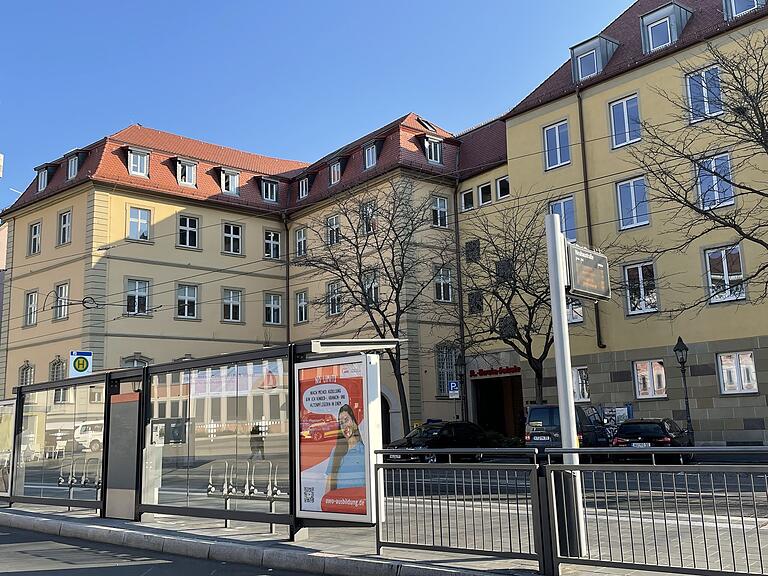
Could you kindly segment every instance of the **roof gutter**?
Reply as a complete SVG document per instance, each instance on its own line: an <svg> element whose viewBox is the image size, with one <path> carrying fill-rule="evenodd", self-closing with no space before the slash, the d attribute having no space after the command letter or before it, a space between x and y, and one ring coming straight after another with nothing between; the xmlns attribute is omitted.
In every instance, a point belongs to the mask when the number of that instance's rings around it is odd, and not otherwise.
<svg viewBox="0 0 768 576"><path fill-rule="evenodd" d="M586 211L587 234L588 244L591 249L594 245L593 240L592 222L588 168L586 156L586 145L583 110L582 94L580 86L577 86L576 91L579 125L579 132L581 147L582 181L584 192ZM599 302L595 302L594 306L595 328L596 339L598 348L603 349L607 347L603 340Z"/></svg>

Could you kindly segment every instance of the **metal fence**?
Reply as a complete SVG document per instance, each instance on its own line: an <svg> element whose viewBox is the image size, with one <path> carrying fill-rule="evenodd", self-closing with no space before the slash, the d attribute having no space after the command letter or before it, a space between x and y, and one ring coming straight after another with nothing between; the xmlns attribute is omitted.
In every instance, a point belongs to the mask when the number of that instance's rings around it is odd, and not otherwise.
<svg viewBox="0 0 768 576"><path fill-rule="evenodd" d="M536 449L489 449L480 454L473 450L434 450L416 453L412 450L386 450L378 452L377 472L379 480L379 522L377 526L377 551L384 547L419 548L434 550L484 554L536 560L540 531L537 514L539 507Z"/></svg>
<svg viewBox="0 0 768 576"><path fill-rule="evenodd" d="M548 458L577 452L582 458L610 454L610 462L581 464L565 463L546 464L547 484L551 507L551 538L555 555L555 566L562 563L657 570L690 574L768 574L768 465L758 463L706 462L738 453L749 454L752 459L768 456L766 448L744 448L640 449L626 448L611 450L547 450Z"/></svg>

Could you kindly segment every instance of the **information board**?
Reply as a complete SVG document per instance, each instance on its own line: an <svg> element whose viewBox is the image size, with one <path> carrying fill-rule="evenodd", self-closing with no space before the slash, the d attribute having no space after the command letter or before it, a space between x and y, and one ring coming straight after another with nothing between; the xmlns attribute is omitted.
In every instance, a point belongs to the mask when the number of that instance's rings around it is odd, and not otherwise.
<svg viewBox="0 0 768 576"><path fill-rule="evenodd" d="M608 260L606 256L600 253L571 243L567 243L568 267L570 283L569 295L592 300L609 300L611 295Z"/></svg>

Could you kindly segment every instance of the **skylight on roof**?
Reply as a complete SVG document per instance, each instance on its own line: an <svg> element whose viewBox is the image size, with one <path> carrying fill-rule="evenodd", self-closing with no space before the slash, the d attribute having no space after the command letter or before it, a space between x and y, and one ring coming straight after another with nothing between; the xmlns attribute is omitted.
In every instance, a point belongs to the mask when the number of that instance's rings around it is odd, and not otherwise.
<svg viewBox="0 0 768 576"><path fill-rule="evenodd" d="M431 123L420 117L416 118L420 124L426 129L429 131L436 132L435 128Z"/></svg>

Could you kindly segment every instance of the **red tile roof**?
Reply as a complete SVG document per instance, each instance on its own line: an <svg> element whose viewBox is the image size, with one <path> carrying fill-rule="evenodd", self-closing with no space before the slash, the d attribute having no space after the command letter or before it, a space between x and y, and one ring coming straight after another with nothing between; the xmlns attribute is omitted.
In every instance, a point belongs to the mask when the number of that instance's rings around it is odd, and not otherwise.
<svg viewBox="0 0 768 576"><path fill-rule="evenodd" d="M678 40L669 47L655 51L650 54L644 54L641 35L641 16L669 4L671 0L638 0L604 29L600 34L607 36L620 44L603 71L598 75L582 83L583 88L599 83L642 65L667 56L673 53L759 18L765 17L767 8L763 8L728 22L724 17L722 0L694 0L681 3L693 13ZM531 93L505 115L502 119L507 119L551 102L575 92L577 87L573 80L570 60L568 60Z"/></svg>
<svg viewBox="0 0 768 576"><path fill-rule="evenodd" d="M500 117L473 128L457 136L461 142L459 168L459 178L465 179L506 163L507 159L506 136L506 124Z"/></svg>

